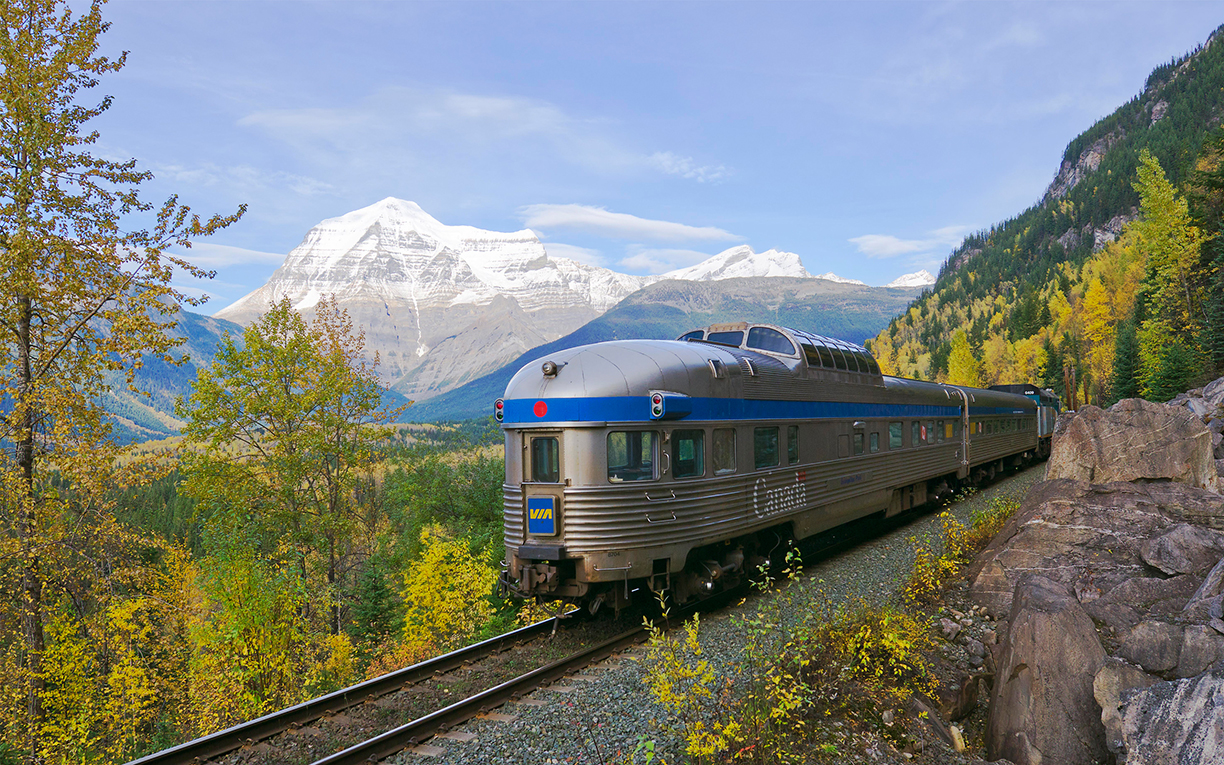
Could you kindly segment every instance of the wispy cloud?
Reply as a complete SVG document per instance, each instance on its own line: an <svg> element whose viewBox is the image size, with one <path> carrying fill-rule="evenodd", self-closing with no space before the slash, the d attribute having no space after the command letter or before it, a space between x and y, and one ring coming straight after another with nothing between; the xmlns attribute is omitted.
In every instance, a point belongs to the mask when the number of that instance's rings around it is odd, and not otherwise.
<svg viewBox="0 0 1224 765"><path fill-rule="evenodd" d="M647 158L647 162L667 174L695 180L699 182L709 182L722 180L731 173L724 165L698 165L691 157L683 157L670 152L656 152Z"/></svg>
<svg viewBox="0 0 1224 765"><path fill-rule="evenodd" d="M544 247L547 254L552 257L566 258L590 265L605 267L608 261L599 250L561 243L545 242Z"/></svg>
<svg viewBox="0 0 1224 765"><path fill-rule="evenodd" d="M629 254L618 262L620 266L629 271L645 272L651 274L658 274L696 264L711 257L707 253L686 249L662 248L650 248L635 244L627 248Z"/></svg>
<svg viewBox="0 0 1224 765"><path fill-rule="evenodd" d="M195 242L188 250L175 252L187 261L204 268L219 268L236 265L265 264L282 264L287 254L266 252L207 242Z"/></svg>
<svg viewBox="0 0 1224 765"><path fill-rule="evenodd" d="M948 226L929 232L927 237L916 239L903 239L892 235L868 234L849 239L856 247L859 253L871 258L882 259L897 257L903 255L929 253L940 249L953 247L960 242L969 230L968 226Z"/></svg>
<svg viewBox="0 0 1224 765"><path fill-rule="evenodd" d="M194 166L178 165L154 165L153 170L156 177L181 183L206 186L224 185L237 191L240 196L255 191L278 190L287 189L302 196L312 196L329 193L335 190L331 184L313 178L280 171L266 171L246 165L222 166L210 162Z"/></svg>
<svg viewBox="0 0 1224 765"><path fill-rule="evenodd" d="M523 207L519 211L528 227L545 229L556 228L576 230L613 238L664 241L736 241L744 238L717 227L697 227L674 222L648 219L624 213L613 212L601 207L572 204L536 204Z"/></svg>

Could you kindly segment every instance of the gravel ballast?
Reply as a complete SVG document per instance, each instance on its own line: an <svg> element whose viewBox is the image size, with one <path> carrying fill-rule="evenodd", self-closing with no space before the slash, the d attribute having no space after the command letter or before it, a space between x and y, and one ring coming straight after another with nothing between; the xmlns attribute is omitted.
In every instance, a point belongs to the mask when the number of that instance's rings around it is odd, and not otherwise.
<svg viewBox="0 0 1224 765"><path fill-rule="evenodd" d="M602 764L622 761L643 739L655 741L655 749L673 763L682 748L671 733L667 712L653 701L644 680L644 646L585 670L581 677L567 678L554 684L573 690L538 689L523 703L510 703L495 711L516 717L512 722L473 719L456 730L476 735L469 741L435 738L427 742L434 755L428 758L406 752L389 759L396 763L486 763L505 762ZM1044 464L1010 475L965 499L892 524L884 533L848 548L805 561L804 578L820 583L798 589L793 617L796 622L804 617L803 597L816 597L817 589L833 604L860 597L877 603L897 598L914 562L913 538L933 542L940 538L939 510L947 510L967 526L973 513L998 495L1021 495L1044 477ZM744 603L701 617L700 639L704 655L718 672L729 673L741 658L744 637L741 617L751 615L777 594L751 596Z"/></svg>

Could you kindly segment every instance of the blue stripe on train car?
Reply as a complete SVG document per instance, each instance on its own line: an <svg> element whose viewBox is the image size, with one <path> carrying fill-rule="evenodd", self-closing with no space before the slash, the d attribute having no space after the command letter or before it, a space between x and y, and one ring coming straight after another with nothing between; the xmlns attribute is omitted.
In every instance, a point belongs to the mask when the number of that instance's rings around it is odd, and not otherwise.
<svg viewBox="0 0 1224 765"><path fill-rule="evenodd" d="M693 421L755 420L865 419L955 417L960 415L959 406L883 404L868 403L762 400L719 398L691 398L692 412L682 419ZM635 397L551 398L543 399L509 399L504 402L504 427L525 426L547 423L578 422L650 422L650 398L645 396ZM1008 408L998 413L1023 412Z"/></svg>

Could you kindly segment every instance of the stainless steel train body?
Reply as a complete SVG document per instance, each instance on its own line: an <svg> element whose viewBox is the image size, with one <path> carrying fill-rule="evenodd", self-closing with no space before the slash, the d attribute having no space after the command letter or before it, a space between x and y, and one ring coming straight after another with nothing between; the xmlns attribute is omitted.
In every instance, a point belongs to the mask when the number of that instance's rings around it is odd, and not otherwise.
<svg viewBox="0 0 1224 765"><path fill-rule="evenodd" d="M504 522L506 557L501 586L521 596L621 606L635 588L669 589L681 600L711 591L769 556L771 549L873 513L892 515L921 504L961 480L982 479L1037 453L1037 404L1021 395L884 376L865 348L769 324L719 324L689 333L677 341L613 341L564 350L520 369L495 407L505 432Z"/></svg>

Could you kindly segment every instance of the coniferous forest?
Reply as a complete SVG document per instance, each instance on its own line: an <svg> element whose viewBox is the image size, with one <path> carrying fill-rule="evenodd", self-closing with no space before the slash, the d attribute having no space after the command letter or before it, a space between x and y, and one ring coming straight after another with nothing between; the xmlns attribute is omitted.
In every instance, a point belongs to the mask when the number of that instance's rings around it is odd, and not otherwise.
<svg viewBox="0 0 1224 765"><path fill-rule="evenodd" d="M1221 240L1224 138L1220 123L1224 108L1224 54L1218 29L1204 46L1151 72L1142 93L1068 144L1058 176L1041 201L1013 219L966 238L942 267L937 283L869 343L884 369L892 374L972 385L1031 381L1056 390L1069 405L1102 404L1137 395L1161 401L1224 373L1224 244Z"/></svg>

